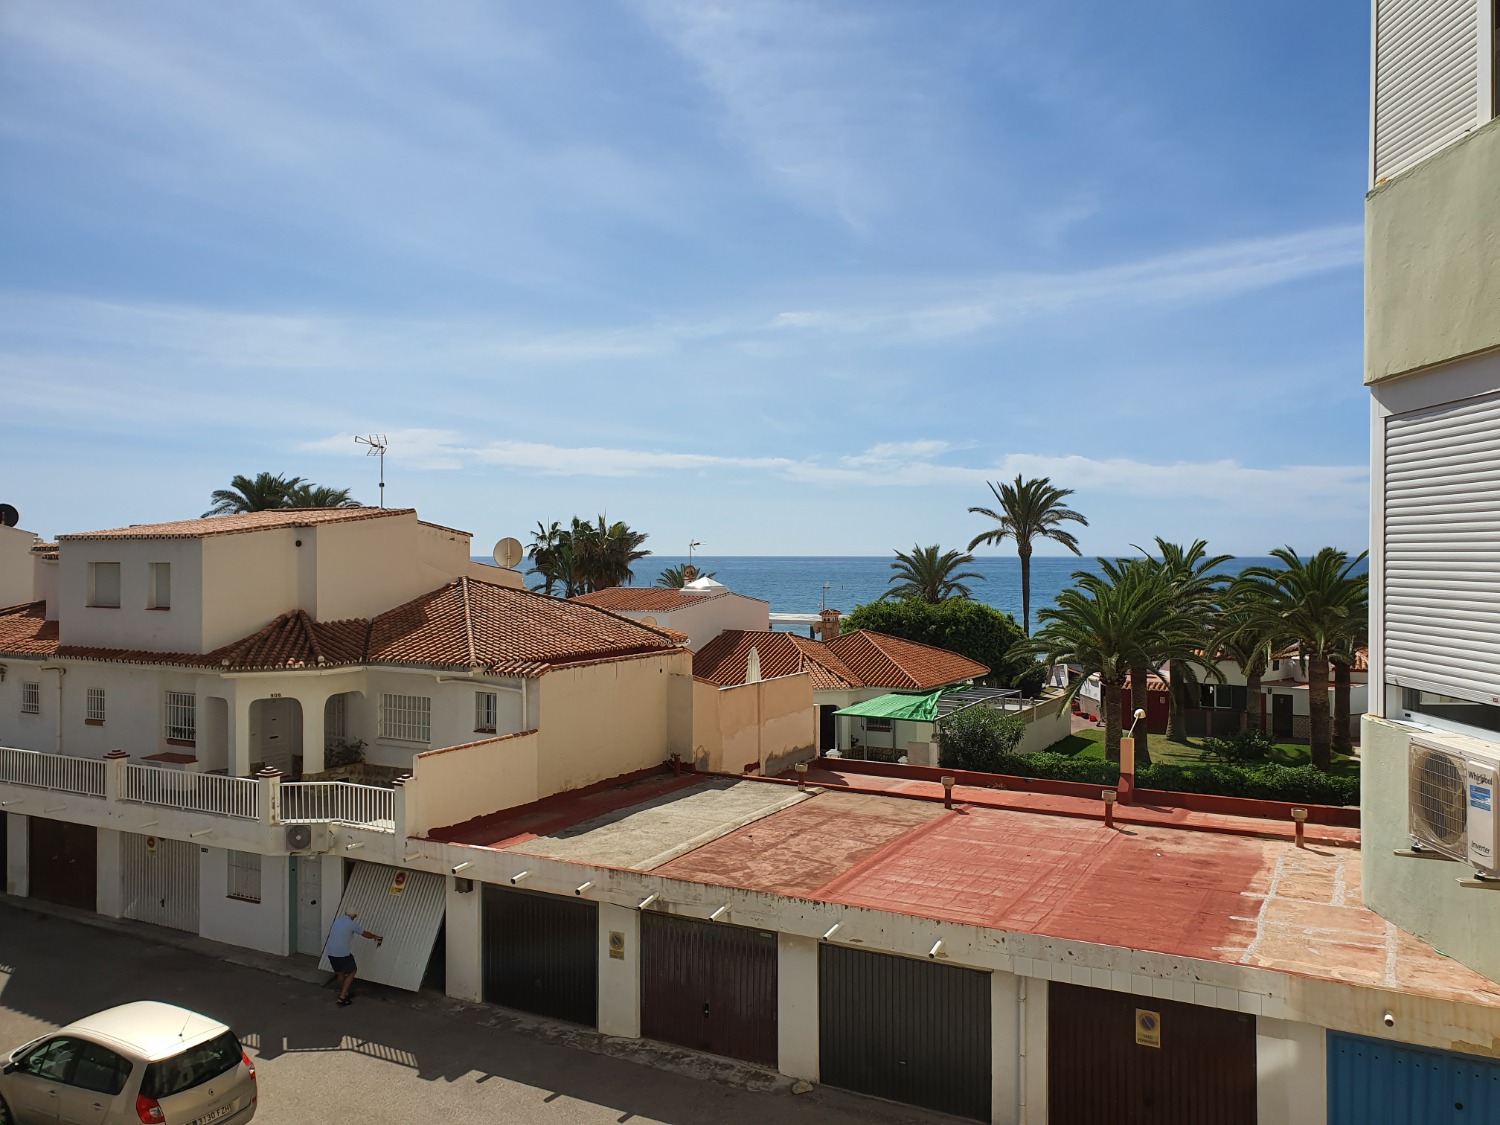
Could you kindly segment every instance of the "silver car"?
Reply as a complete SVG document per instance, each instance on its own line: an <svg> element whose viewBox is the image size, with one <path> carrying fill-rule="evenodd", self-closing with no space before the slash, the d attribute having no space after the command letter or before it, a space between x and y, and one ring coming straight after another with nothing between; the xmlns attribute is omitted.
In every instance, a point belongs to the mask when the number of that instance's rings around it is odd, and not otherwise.
<svg viewBox="0 0 1500 1125"><path fill-rule="evenodd" d="M224 1024L178 1006L143 1000L95 1014L11 1051L0 1068L0 1125L38 1125L62 1122L101 1125L240 1125L253 1119L258 1104L255 1068L231 1030Z"/></svg>

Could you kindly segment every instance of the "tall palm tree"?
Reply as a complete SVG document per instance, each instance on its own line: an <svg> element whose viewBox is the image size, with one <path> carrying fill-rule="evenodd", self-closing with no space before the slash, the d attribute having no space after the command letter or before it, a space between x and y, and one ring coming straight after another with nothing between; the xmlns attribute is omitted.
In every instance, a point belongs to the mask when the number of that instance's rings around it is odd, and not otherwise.
<svg viewBox="0 0 1500 1125"><path fill-rule="evenodd" d="M288 507L288 495L305 485L304 478L298 477L288 478L268 472L261 472L253 478L239 475L232 476L229 489L217 489L211 495L212 506L203 516L209 516L250 512Z"/></svg>
<svg viewBox="0 0 1500 1125"><path fill-rule="evenodd" d="M1072 698L1091 674L1099 674L1104 697L1106 757L1118 762L1122 732L1122 686L1133 668L1142 670L1139 682L1144 684L1145 670L1159 660L1189 655L1196 640L1196 619L1178 608L1171 587L1138 560L1120 566L1101 559L1102 574L1080 571L1073 573L1074 585L1060 592L1055 605L1039 609L1039 633L1021 640L1010 650L1011 657L1042 656L1047 664L1074 664L1084 669L1067 690L1065 698Z"/></svg>
<svg viewBox="0 0 1500 1125"><path fill-rule="evenodd" d="M527 575L537 575L542 579L541 590L551 597L562 578L559 554L559 549L566 534L558 521L554 521L548 526L539 521L528 549L528 554L533 563Z"/></svg>
<svg viewBox="0 0 1500 1125"><path fill-rule="evenodd" d="M288 490L286 508L348 508L363 507L361 503L351 497L349 488L336 488L308 483L302 483Z"/></svg>
<svg viewBox="0 0 1500 1125"><path fill-rule="evenodd" d="M1196 540L1186 548L1156 536L1155 542L1161 558L1156 558L1143 551L1173 589L1180 607L1186 612L1195 614L1203 623L1203 643L1207 646L1212 610L1216 599L1230 580L1230 576L1214 572L1231 559L1230 555L1209 555L1205 540ZM1167 736L1170 741L1185 742L1187 738L1185 716L1190 691L1197 686L1193 662L1175 659L1169 666L1169 719Z"/></svg>
<svg viewBox="0 0 1500 1125"><path fill-rule="evenodd" d="M1261 710L1262 678L1270 663L1286 646L1295 642L1295 638L1288 635L1282 623L1258 604L1259 593L1235 581L1222 593L1209 650L1215 657L1233 659L1246 679L1246 705L1240 716L1240 729L1263 729Z"/></svg>
<svg viewBox="0 0 1500 1125"><path fill-rule="evenodd" d="M896 561L889 566L895 572L889 580L891 587L882 595L882 599L891 598L937 603L951 597L969 598L973 595L970 587L962 583L964 579L984 579L978 572L961 572L957 569L974 562L973 555L954 550L940 552L940 546L936 544L927 547L914 546L911 553L895 551Z"/></svg>
<svg viewBox="0 0 1500 1125"><path fill-rule="evenodd" d="M1082 555L1075 537L1061 526L1065 522L1075 522L1088 527L1088 520L1079 513L1061 505L1074 490L1054 487L1047 477L1026 480L1019 475L1011 484L988 483L998 507L970 507L968 511L995 521L996 526L973 538L967 547L970 552L980 544L1000 545L1007 537L1014 541L1020 561L1023 611L1023 629L1029 636L1030 564L1034 541L1039 538L1051 539L1078 555Z"/></svg>
<svg viewBox="0 0 1500 1125"><path fill-rule="evenodd" d="M671 565L664 568L656 581L657 586L675 589L680 589L684 587L687 581L685 569L685 565ZM695 575L696 578L713 578L717 572L701 572Z"/></svg>
<svg viewBox="0 0 1500 1125"><path fill-rule="evenodd" d="M1329 655L1332 680L1331 731L1330 747L1333 752L1349 755L1353 753L1350 713L1352 670L1359 651L1367 647L1369 630L1367 590L1363 606L1351 607L1346 629L1341 633Z"/></svg>
<svg viewBox="0 0 1500 1125"><path fill-rule="evenodd" d="M601 515L593 523L574 517L567 528L555 521L549 527L539 522L528 551L534 563L528 573L537 575L543 580L539 588L550 596L560 587L565 598L627 583L634 579L633 564L652 553L642 548L648 534L635 531L621 521L610 523Z"/></svg>
<svg viewBox="0 0 1500 1125"><path fill-rule="evenodd" d="M1258 598L1258 613L1282 625L1288 635L1295 637L1308 663L1311 759L1314 765L1326 771L1331 767L1331 728L1329 698L1330 656L1344 645L1354 623L1368 615L1368 575L1353 572L1366 557L1366 551L1350 559L1346 552L1326 546L1305 561L1289 546L1276 549L1271 554L1283 564L1281 568L1256 566L1247 568L1236 581L1236 587Z"/></svg>

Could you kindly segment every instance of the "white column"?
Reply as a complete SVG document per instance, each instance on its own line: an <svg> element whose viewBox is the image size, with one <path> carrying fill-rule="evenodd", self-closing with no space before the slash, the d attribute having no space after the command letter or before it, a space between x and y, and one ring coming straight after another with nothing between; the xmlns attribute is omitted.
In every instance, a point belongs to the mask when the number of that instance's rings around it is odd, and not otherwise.
<svg viewBox="0 0 1500 1125"><path fill-rule="evenodd" d="M1023 1018L1018 1021L1023 1029L1025 1056L1014 1071L1017 1075L1016 1120L1019 1125L1042 1125L1047 1121L1048 1101L1048 981L1040 978L1025 978L1017 981L1018 997L1023 983L1025 1003Z"/></svg>
<svg viewBox="0 0 1500 1125"><path fill-rule="evenodd" d="M4 817L7 834L7 862L4 874L6 893L21 897L29 896L29 819L25 814L9 813Z"/></svg>
<svg viewBox="0 0 1500 1125"><path fill-rule="evenodd" d="M1015 975L998 971L991 974L992 1122L1015 1125L1019 1122L1019 1103L1025 1057L1022 1052L1026 1006L1020 1002L1021 982Z"/></svg>
<svg viewBox="0 0 1500 1125"><path fill-rule="evenodd" d="M112 918L120 918L123 912L122 883L122 834L118 830L99 828L96 832L97 869L96 874L96 911L101 915Z"/></svg>
<svg viewBox="0 0 1500 1125"><path fill-rule="evenodd" d="M467 893L458 891L457 886L461 880L450 876L446 880L446 975L445 992L452 998L470 1001L483 1000L483 973L482 884L473 880L465 880L471 888Z"/></svg>
<svg viewBox="0 0 1500 1125"><path fill-rule="evenodd" d="M1325 1125L1327 1118L1327 1087L1326 1032L1322 1027L1257 1016L1256 1027L1257 1125Z"/></svg>
<svg viewBox="0 0 1500 1125"><path fill-rule="evenodd" d="M323 772L325 759L325 717L326 697L320 693L313 698L301 700L303 719L302 742L303 774L309 774Z"/></svg>
<svg viewBox="0 0 1500 1125"><path fill-rule="evenodd" d="M600 903L598 917L599 936L598 961L598 1029L601 1034L625 1038L640 1038L640 915L638 910L609 903Z"/></svg>
<svg viewBox="0 0 1500 1125"><path fill-rule="evenodd" d="M249 777L251 761L250 732L250 708L253 701L243 697L238 688L230 708L228 760L230 776Z"/></svg>
<svg viewBox="0 0 1500 1125"><path fill-rule="evenodd" d="M819 1077L819 956L817 939L781 933L778 937L778 1070L789 1077L817 1081Z"/></svg>

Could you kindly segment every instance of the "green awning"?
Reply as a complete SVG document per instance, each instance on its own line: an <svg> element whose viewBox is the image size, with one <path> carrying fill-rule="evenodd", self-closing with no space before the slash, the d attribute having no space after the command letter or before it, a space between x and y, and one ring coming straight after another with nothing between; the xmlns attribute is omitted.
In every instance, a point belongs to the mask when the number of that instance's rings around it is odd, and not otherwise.
<svg viewBox="0 0 1500 1125"><path fill-rule="evenodd" d="M943 693L943 689L926 693L890 693L867 700L836 711L836 715L869 717L926 722L935 722L938 714L938 702Z"/></svg>

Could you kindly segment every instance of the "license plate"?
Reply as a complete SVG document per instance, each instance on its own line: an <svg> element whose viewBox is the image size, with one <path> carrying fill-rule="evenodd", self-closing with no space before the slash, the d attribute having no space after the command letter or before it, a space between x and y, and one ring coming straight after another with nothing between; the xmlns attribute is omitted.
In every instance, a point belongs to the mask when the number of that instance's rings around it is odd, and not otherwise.
<svg viewBox="0 0 1500 1125"><path fill-rule="evenodd" d="M189 1125L208 1125L231 1115L235 1108L235 1103L231 1102L193 1120Z"/></svg>

